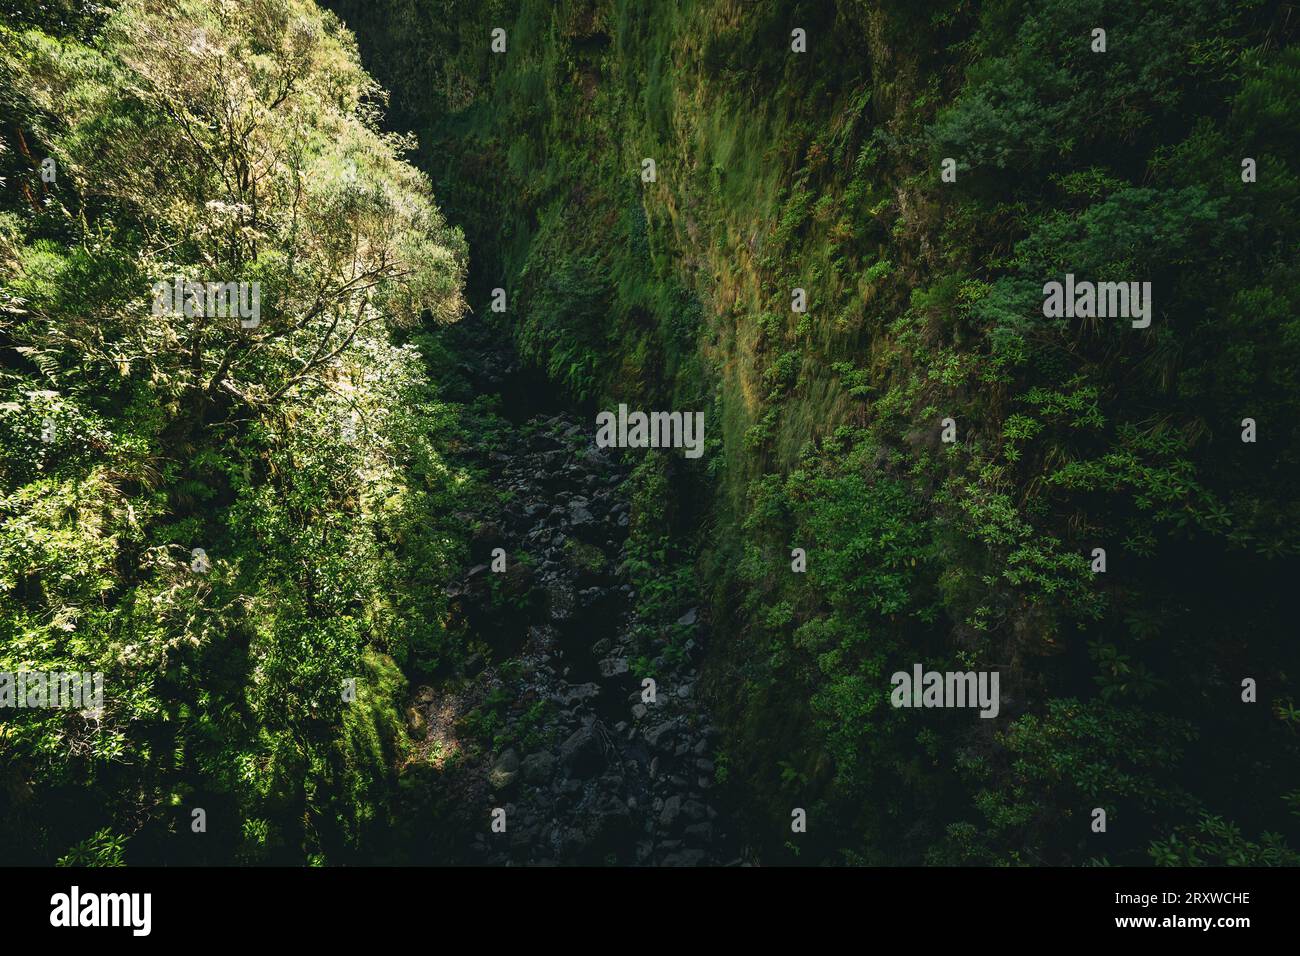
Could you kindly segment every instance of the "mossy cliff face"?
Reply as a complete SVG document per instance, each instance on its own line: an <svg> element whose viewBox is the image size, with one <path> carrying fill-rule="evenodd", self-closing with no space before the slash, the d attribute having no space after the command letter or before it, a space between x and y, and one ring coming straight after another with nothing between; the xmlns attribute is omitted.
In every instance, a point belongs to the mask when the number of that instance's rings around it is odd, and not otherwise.
<svg viewBox="0 0 1300 956"><path fill-rule="evenodd" d="M494 287L507 290L506 326L525 354L582 405L707 411L707 450L701 461L655 457L638 523L688 561L713 599L712 689L728 733L719 775L732 787L756 852L768 860L900 862L1293 862L1298 801L1292 583L1295 579L1300 284L1296 283L1300 50L1282 4L1258 2L804 3L343 0L330 4L359 35L365 64L391 91L393 124L414 131L443 209L471 242L469 302L488 314ZM999 715L890 707L891 674L920 663L933 670L997 670L1002 681ZM1045 317L1042 285L1069 274L1080 281L1151 282L1152 319ZM790 833L792 808L809 810L808 833ZM791 571L791 549L806 549L807 572ZM1092 832L1093 809L1108 811L1107 833ZM1242 702L1243 679L1257 681L1258 702ZM495 28L505 30L505 53L491 51Z"/></svg>

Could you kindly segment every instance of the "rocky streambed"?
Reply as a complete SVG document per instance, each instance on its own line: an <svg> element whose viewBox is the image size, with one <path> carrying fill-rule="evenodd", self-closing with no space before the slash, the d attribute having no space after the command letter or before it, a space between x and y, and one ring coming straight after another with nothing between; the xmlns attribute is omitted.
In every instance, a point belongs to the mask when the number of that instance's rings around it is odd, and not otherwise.
<svg viewBox="0 0 1300 956"><path fill-rule="evenodd" d="M455 862L518 864L712 865L739 862L726 821L711 799L717 779L714 750L717 734L698 695L698 659L709 633L698 610L690 607L672 623L653 625L638 618L638 597L626 570L631 509L626 486L632 463L618 451L597 448L590 424L564 414L543 414L508 424L480 463L504 501L480 514L472 551L478 560L449 591L472 636L490 648L470 661L462 680L417 688L409 715L428 757L444 766L438 785L450 788L454 835L448 842ZM479 374L496 367L498 382L509 380L510 361L488 355L474 361Z"/></svg>

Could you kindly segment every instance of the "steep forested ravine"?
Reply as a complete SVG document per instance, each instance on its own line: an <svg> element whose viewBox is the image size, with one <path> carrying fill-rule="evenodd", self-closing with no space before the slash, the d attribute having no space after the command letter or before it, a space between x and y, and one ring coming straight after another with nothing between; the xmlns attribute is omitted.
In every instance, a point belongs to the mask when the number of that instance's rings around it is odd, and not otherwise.
<svg viewBox="0 0 1300 956"><path fill-rule="evenodd" d="M1290 590L1300 571L1300 21L1290 0L205 0L10 0L0 26L0 859L43 864L710 863L1021 866L1300 865L1300 654ZM700 422L696 446L595 448L593 416L621 406ZM67 673L102 677L100 702L41 697ZM977 710L964 688L994 688ZM923 673L934 696L904 692Z"/></svg>
<svg viewBox="0 0 1300 956"><path fill-rule="evenodd" d="M1297 18L1285 1L797 0L793 2L582 0L330 0L390 97L389 120L419 139L412 157L471 246L465 299L479 311L504 292L504 333L567 394L597 405L704 412L708 436L702 458L646 457L640 479L656 489L631 509L694 572L682 589L713 624L700 682L721 733L716 761L753 857L765 863L997 865L1297 863L1300 787L1292 611L1283 596L1300 560L1294 477L1300 465L1297 310ZM1000 678L999 713L900 708L890 684L917 668ZM1073 278L1151 286L1144 322L1051 315L1044 284Z"/></svg>
<svg viewBox="0 0 1300 956"><path fill-rule="evenodd" d="M638 595L627 574L631 466L613 450L596 448L590 423L582 410L540 411L563 401L539 374L529 374L500 339L487 338L472 317L447 336L457 344L459 363L478 399L489 398L491 429L466 446L467 465L480 469L489 490L480 509L462 516L475 529L471 543L472 567L447 590L469 646L482 649L467 660L457 678L415 686L407 714L417 758L446 770L440 781L448 836L432 840L436 858L411 862L576 863L687 865L727 863L737 856L725 816L713 805L714 743L718 734L696 692L698 659L707 641L707 626L694 606L664 629L637 619Z"/></svg>

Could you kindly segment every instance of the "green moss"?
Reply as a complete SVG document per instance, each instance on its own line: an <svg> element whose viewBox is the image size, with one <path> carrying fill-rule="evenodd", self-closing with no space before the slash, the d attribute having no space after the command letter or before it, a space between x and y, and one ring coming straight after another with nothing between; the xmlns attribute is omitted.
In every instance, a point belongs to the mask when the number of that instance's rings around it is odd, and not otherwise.
<svg viewBox="0 0 1300 956"><path fill-rule="evenodd" d="M706 410L708 453L695 467L645 459L631 561L652 614L672 614L691 565L710 595L717 636L708 668L731 759L726 778L752 809L752 833L784 833L791 779L842 823L839 837L803 841L799 862L1086 862L1075 803L1106 768L1131 775L1111 797L1138 800L1147 814L1112 862L1145 863L1156 816L1194 826L1202 807L1276 831L1292 821L1233 787L1266 766L1279 794L1292 788L1298 744L1280 719L1257 733L1242 712L1208 706L1228 692L1220 676L1249 666L1278 680L1298 667L1282 588L1300 551L1296 502L1284 494L1300 462L1296 257L1300 183L1294 166L1296 45L1275 4L1014 2L754 5L743 12L723 1L515 3L473 15L456 6L458 45L438 39L446 3L337 4L370 25L371 60L423 141L422 159L471 241L471 301L499 284L511 289L510 327L526 353L581 401ZM885 704L891 670L914 663L999 669L1012 706L993 735L955 719L915 728ZM1098 279L1150 279L1158 292L1152 329L1044 319L1041 284L1068 271ZM481 38L497 22L511 30L511 55L486 65ZM1235 441L1239 422L1249 414L1268 418L1268 450ZM378 24L389 7L416 21L424 46ZM467 76L455 101L427 95L430 77ZM790 54L789 29L805 26L816 55ZM1240 183L1243 150L1269 171L1255 184ZM1090 28L1108 26L1109 53L1089 52ZM1111 570L1093 575L1086 555L1106 546ZM790 571L790 548L808 549L807 575ZM1160 749L1159 735L1187 731L1184 750ZM957 158L958 182L940 182L939 160ZM940 419L957 420L958 442L939 442ZM640 158L656 159L657 183L639 181ZM1129 707L1137 697L1157 716L1145 728ZM806 289L809 312L791 312L792 288ZM1115 768L1123 746L1141 767ZM761 848L788 859L781 837Z"/></svg>

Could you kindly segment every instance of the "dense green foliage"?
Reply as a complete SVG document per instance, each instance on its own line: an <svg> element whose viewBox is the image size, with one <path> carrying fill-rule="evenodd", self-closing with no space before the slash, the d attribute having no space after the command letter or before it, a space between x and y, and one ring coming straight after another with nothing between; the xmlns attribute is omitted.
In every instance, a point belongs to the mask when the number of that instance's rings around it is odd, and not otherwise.
<svg viewBox="0 0 1300 956"><path fill-rule="evenodd" d="M103 671L105 711L6 709L0 716L0 859L27 862L375 862L453 847L449 755L407 736L411 680L436 682L470 653L443 584L465 564L479 484L458 451L492 452L502 421L466 394L439 327L507 292L506 332L573 404L706 411L705 456L645 455L634 471L625 573L638 594L637 626L669 634L668 654L684 655L672 622L703 591L711 600L705 695L724 727L715 772L754 859L814 864L1300 864L1300 740L1290 587L1300 567L1300 167L1300 51L1292 9L1277 0L795 0L333 0L324 14L312 0L23 0L0 25L0 671ZM912 667L1000 672L1001 713L891 708L889 675ZM1064 277L1153 283L1153 322L1043 317L1043 283ZM258 282L260 324L152 309L156 281ZM548 704L491 693L460 717L483 752L538 743ZM791 838L793 806L809 809L809 833ZM193 809L210 817L208 837L190 841ZM530 599L492 580L502 606ZM1105 836L1088 828L1094 807L1110 814ZM791 549L807 550L807 573L791 571ZM604 560L573 540L572 562ZM1245 677L1258 682L1258 703L1241 702Z"/></svg>
<svg viewBox="0 0 1300 956"><path fill-rule="evenodd" d="M1265 0L925 2L637 0L336 0L380 80L392 90L394 121L420 135L419 160L474 250L468 299L480 311L500 285L520 348L581 400L708 410L708 452L698 465L664 457L664 498L643 505L666 516L668 549L696 554L698 581L714 595L713 699L727 722L725 771L758 853L771 860L962 863L1294 863L1300 784L1289 585L1297 572L1298 349L1300 49L1288 5ZM999 718L890 708L888 675L919 661L934 669L998 668L1005 703ZM1149 329L1123 321L1044 319L1041 286L1067 272L1095 280L1151 281L1156 309ZM789 843L789 807L810 808L808 837ZM1111 814L1105 839L1088 830L1094 806ZM790 548L808 549L807 576L790 573ZM1259 703L1241 703L1242 678L1258 681ZM940 443L940 420L956 419L959 441ZM1259 423L1258 443L1238 440L1246 417ZM1089 569L1093 547L1108 551L1106 574ZM808 53L791 53L793 28L807 30ZM940 181L942 158L957 159L957 182ZM506 29L507 52L491 53L489 32ZM808 313L791 312L793 288L807 290ZM1090 50L1095 26L1107 28L1107 52ZM1258 182L1242 182L1242 158L1257 161ZM640 178L645 157L656 160L656 181Z"/></svg>
<svg viewBox="0 0 1300 956"><path fill-rule="evenodd" d="M0 857L9 862L312 862L372 858L406 737L400 715L409 669L433 669L449 651L443 578L463 544L451 514L466 480L444 457L458 437L456 412L440 402L412 336L424 321L459 318L466 246L433 205L429 181L401 159L409 143L379 130L381 92L359 65L354 38L308 0L251 0L247 2L127 0L107 11L70 3L61 19L40 3L0 28L0 175L5 179L0 245L0 671L102 671L104 711L6 709L0 727ZM260 326L184 313L154 314L151 284L172 278L261 284ZM206 810L209 835L192 836L193 808ZM58 163L53 183L38 174L45 156ZM203 548L211 566L196 570L191 549ZM355 680L356 702L346 707L343 689Z"/></svg>

